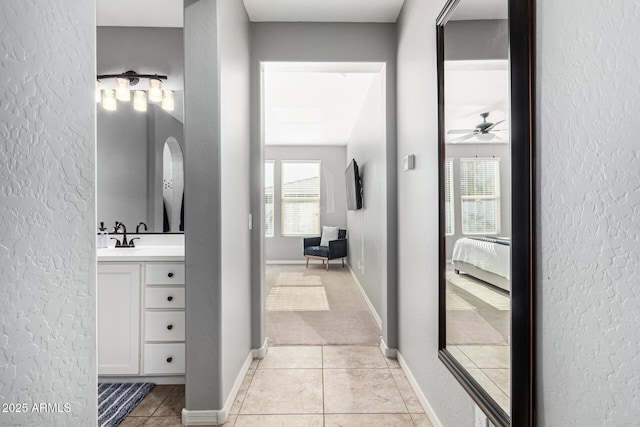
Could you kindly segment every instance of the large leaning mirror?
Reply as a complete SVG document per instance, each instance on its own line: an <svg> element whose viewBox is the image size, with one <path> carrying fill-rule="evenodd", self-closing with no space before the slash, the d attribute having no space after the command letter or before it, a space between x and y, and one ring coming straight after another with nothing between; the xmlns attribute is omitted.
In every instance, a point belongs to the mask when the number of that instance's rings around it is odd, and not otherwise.
<svg viewBox="0 0 640 427"><path fill-rule="evenodd" d="M183 70L184 69L183 28L98 26L97 31L97 76L99 86L96 91L97 103L97 220L105 224L108 232L112 232L116 221L126 224L128 232L181 233L184 229L184 193ZM123 81L129 86L124 91L124 98L117 90L118 81ZM130 78L116 78L125 72ZM143 76L133 78L131 72Z"/></svg>
<svg viewBox="0 0 640 427"><path fill-rule="evenodd" d="M439 357L495 425L533 426L534 375L533 270L533 210L532 66L532 0L449 0L437 21L438 51L440 170L440 320Z"/></svg>

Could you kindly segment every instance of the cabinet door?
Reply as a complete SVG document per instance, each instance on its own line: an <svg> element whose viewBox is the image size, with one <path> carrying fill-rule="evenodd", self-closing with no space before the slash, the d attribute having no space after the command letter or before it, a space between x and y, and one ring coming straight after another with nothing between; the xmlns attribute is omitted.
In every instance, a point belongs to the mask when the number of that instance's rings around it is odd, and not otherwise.
<svg viewBox="0 0 640 427"><path fill-rule="evenodd" d="M98 375L122 375L139 374L140 334L140 303L141 281L140 276L141 268L139 264L98 264L98 271L97 317L98 335Z"/></svg>

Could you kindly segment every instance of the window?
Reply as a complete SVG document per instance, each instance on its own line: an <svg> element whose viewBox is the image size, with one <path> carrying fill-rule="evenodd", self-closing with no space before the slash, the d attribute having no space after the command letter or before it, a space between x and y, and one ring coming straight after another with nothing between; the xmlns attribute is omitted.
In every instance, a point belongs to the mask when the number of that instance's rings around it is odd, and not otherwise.
<svg viewBox="0 0 640 427"><path fill-rule="evenodd" d="M264 194L265 212L265 237L274 237L274 177L275 161L271 160L267 160L265 163L265 175L264 180L265 190Z"/></svg>
<svg viewBox="0 0 640 427"><path fill-rule="evenodd" d="M453 174L453 159L445 159L444 166L444 172L445 180L444 178L445 190L445 235L452 235L455 233L454 216L454 194L453 183L454 179Z"/></svg>
<svg viewBox="0 0 640 427"><path fill-rule="evenodd" d="M320 161L282 161L282 194L281 198L282 222L282 236L320 235Z"/></svg>
<svg viewBox="0 0 640 427"><path fill-rule="evenodd" d="M499 212L500 207L499 192L499 158L473 158L473 159L460 159L460 180L462 207L462 234L498 234L500 217Z"/></svg>

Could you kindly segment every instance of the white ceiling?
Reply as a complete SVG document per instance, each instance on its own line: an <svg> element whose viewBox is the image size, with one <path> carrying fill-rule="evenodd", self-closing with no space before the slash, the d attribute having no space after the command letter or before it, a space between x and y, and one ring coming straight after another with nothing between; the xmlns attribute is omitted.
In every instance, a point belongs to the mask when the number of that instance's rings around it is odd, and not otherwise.
<svg viewBox="0 0 640 427"><path fill-rule="evenodd" d="M121 26L144 27L183 27L183 0L97 0L96 9L96 22L98 26Z"/></svg>
<svg viewBox="0 0 640 427"><path fill-rule="evenodd" d="M251 21L258 22L395 22L405 0L277 0L243 0Z"/></svg>
<svg viewBox="0 0 640 427"><path fill-rule="evenodd" d="M258 22L395 22L405 0L248 0L243 1L251 21ZM104 26L175 27L183 27L183 0L97 0L97 26Z"/></svg>
<svg viewBox="0 0 640 427"><path fill-rule="evenodd" d="M382 67L379 63L371 66L365 71L361 65L349 66L343 63L341 72L337 72L339 65L315 64L315 66L298 64L289 69L285 66L266 67L264 74L264 99L265 145L345 145L350 137L368 93L373 83L375 74L380 72Z"/></svg>
<svg viewBox="0 0 640 427"><path fill-rule="evenodd" d="M500 19L508 19L508 0L462 0L459 3L450 19L455 21L464 20L477 20Z"/></svg>

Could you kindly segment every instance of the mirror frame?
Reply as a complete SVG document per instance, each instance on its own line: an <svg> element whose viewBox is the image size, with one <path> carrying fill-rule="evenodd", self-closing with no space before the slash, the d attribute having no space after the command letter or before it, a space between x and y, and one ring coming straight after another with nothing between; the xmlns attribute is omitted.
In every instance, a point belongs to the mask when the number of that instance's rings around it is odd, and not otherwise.
<svg viewBox="0 0 640 427"><path fill-rule="evenodd" d="M535 426L535 367L536 363L535 340L535 202L534 99L535 19L534 0L508 0L509 56L510 85L511 169L512 180L511 197L511 335L511 390L517 393L511 393L511 416L507 415L446 348L446 263L444 189L445 134L444 121L444 27L461 0L448 0L436 21L438 95L439 188L439 358L495 426Z"/></svg>

